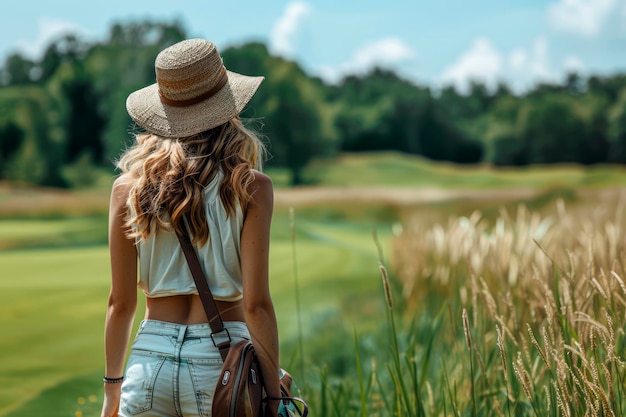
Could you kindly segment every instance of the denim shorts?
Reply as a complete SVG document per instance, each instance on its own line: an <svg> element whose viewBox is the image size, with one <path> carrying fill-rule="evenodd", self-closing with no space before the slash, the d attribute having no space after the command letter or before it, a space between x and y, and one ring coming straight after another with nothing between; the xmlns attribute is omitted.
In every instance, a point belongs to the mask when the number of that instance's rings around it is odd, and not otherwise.
<svg viewBox="0 0 626 417"><path fill-rule="evenodd" d="M140 416L162 417L171 416L182 417L195 416L210 417L214 389L221 372L223 361L211 337L212 332L208 324L185 325L151 320L143 320L139 328L126 367L125 380L122 385L121 402L119 412L119 417ZM244 322L223 322L230 335L233 344L245 339L250 341L250 335ZM227 340L226 331L214 336L216 343Z"/></svg>

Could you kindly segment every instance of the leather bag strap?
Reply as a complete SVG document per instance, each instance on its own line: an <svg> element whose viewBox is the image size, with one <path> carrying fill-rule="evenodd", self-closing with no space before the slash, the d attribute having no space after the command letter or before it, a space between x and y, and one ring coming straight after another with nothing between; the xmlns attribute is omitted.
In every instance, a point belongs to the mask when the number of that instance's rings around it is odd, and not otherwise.
<svg viewBox="0 0 626 417"><path fill-rule="evenodd" d="M210 326L212 331L212 338L216 347L218 348L223 359L225 359L231 344L231 339L227 329L224 328L224 324L208 284L208 282L201 266L196 252L190 240L185 226L183 235L177 234L177 235L200 297ZM214 335L225 331L227 336L227 341L219 343L215 343Z"/></svg>

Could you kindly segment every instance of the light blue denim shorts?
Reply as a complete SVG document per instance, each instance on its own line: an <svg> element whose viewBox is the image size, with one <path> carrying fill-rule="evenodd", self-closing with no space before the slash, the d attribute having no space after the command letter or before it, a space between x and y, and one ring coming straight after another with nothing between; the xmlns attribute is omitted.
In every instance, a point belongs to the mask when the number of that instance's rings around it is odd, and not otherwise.
<svg viewBox="0 0 626 417"><path fill-rule="evenodd" d="M122 391L119 417L141 416L162 417L176 416L180 417L195 416L210 417L214 389L221 372L223 361L211 337L212 331L208 324L185 325L151 320L143 320L139 328L126 367L125 380L122 385ZM223 322L230 335L233 344L245 339L250 341L250 335L244 322ZM226 331L214 336L216 344L227 340Z"/></svg>

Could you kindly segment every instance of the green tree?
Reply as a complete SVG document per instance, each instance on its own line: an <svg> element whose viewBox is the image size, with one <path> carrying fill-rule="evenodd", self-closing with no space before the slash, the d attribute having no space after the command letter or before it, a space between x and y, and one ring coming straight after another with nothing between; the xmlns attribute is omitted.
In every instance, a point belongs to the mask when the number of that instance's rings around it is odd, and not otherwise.
<svg viewBox="0 0 626 417"><path fill-rule="evenodd" d="M55 141L55 131L51 127L49 117L49 103L40 89L31 89L28 96L23 97L15 101L4 101L3 106L12 102L11 119L22 133L18 143L13 144L14 148L5 164L3 163L5 178L11 181L19 183L53 186L66 186L61 174L62 160L62 153L61 143Z"/></svg>
<svg viewBox="0 0 626 417"><path fill-rule="evenodd" d="M617 101L622 91L626 86L626 74L618 74L613 76L605 77L594 75L589 77L586 83L586 89L591 93L606 97L611 102Z"/></svg>
<svg viewBox="0 0 626 417"><path fill-rule="evenodd" d="M416 149L420 147L412 132L418 132L413 120L403 120L407 118L419 117L424 108L424 104L430 97L430 90L419 87L399 77L391 71L376 68L363 76L352 75L345 78L337 88L330 92L330 100L338 106L335 118L335 125L341 138L340 150L351 151L405 149ZM399 126L393 126L396 122Z"/></svg>
<svg viewBox="0 0 626 417"><path fill-rule="evenodd" d="M291 171L291 184L300 184L304 181L302 170L313 157L324 153L328 145L328 138L323 137L322 132L326 126L321 111L325 92L318 81L310 78L295 62L288 61L280 57L271 56L265 46L259 43L249 43L243 45L226 49L222 54L226 66L232 70L247 75L265 75L266 79L241 116L261 120L263 124L263 132L268 139L271 158L269 162L272 165L286 167Z"/></svg>
<svg viewBox="0 0 626 417"><path fill-rule="evenodd" d="M104 147L101 135L105 122L104 118L99 114L100 95L96 93L90 80L85 77L68 80L63 86L64 94L69 104L69 111L66 128L66 163L73 163L81 154L86 153L90 154L95 162L99 164L103 163Z"/></svg>
<svg viewBox="0 0 626 417"><path fill-rule="evenodd" d="M448 161L460 163L476 163L481 160L483 153L483 147L481 143L470 139L459 129L443 116L434 100L429 100L425 103L420 120L419 132L416 139L420 142L420 154L430 159ZM413 120L413 116L407 115L404 119Z"/></svg>
<svg viewBox="0 0 626 417"><path fill-rule="evenodd" d="M456 121L474 119L486 113L493 105L498 97L502 97L510 95L510 90L504 84L500 83L495 93L490 93L486 85L477 81L471 81L468 93L464 94L459 93L454 86L445 86L438 94L436 98L437 103L443 108L448 115Z"/></svg>
<svg viewBox="0 0 626 417"><path fill-rule="evenodd" d="M622 163L622 164L626 163L626 88L623 88L618 95L618 99L607 112L608 132L610 147L608 159L612 162Z"/></svg>
<svg viewBox="0 0 626 417"><path fill-rule="evenodd" d="M302 170L313 156L320 153L321 144L323 140L320 136L320 119L317 104L312 98L314 91L301 70L295 63L283 61L272 65L277 69L269 81L267 86L269 95L265 131L270 139L270 150L274 164L289 168L292 174L291 183L297 185L303 183Z"/></svg>
<svg viewBox="0 0 626 417"><path fill-rule="evenodd" d="M154 60L161 50L186 38L185 30L179 22L168 23L144 21L144 22L117 23L112 26L107 40L99 44L92 45L86 55L83 65L86 76L91 84L92 94L98 97L97 112L103 119L101 138L103 150L102 162L110 165L132 141L131 133L137 131L126 111L125 100L131 92L155 82Z"/></svg>
<svg viewBox="0 0 626 417"><path fill-rule="evenodd" d="M0 178L6 178L6 164L12 159L23 143L24 137L24 131L11 120L4 125L0 127Z"/></svg>
<svg viewBox="0 0 626 417"><path fill-rule="evenodd" d="M2 68L0 80L3 85L18 85L29 84L33 82L33 76L36 67L35 62L17 53L15 53L8 56L5 61L3 68Z"/></svg>
<svg viewBox="0 0 626 417"><path fill-rule="evenodd" d="M38 65L39 74L38 81L42 83L46 82L52 77L62 64L67 63L72 64L76 64L84 60L90 46L75 35L71 34L67 34L57 39L48 45L41 60Z"/></svg>
<svg viewBox="0 0 626 417"><path fill-rule="evenodd" d="M540 100L534 100L524 105L520 112L520 137L528 150L528 163L546 164L565 162L581 162L581 150L587 130L587 126L584 121L573 109L571 101L563 97L552 95Z"/></svg>
<svg viewBox="0 0 626 417"><path fill-rule="evenodd" d="M480 143L470 140L452 121L443 110L439 101L433 99L429 89L420 87L402 79L392 72L380 69L376 69L363 77L352 76L345 79L337 96L341 99L342 106L337 117L337 126L342 135L342 149L352 151L375 150L393 150L422 155L428 158L466 163L478 162L482 155L482 147Z"/></svg>
<svg viewBox="0 0 626 417"><path fill-rule="evenodd" d="M584 87L581 86L579 92L567 92L570 96L573 104L573 112L581 117L584 123L585 127L583 131L579 132L579 155L578 162L589 165L609 161L610 144L609 137L609 100L604 96L587 91L583 92Z"/></svg>
<svg viewBox="0 0 626 417"><path fill-rule="evenodd" d="M493 155L491 161L498 166L522 166L527 165L531 162L528 153L529 150L525 143L517 136L513 134L497 136L493 141Z"/></svg>
<svg viewBox="0 0 626 417"><path fill-rule="evenodd" d="M136 48L147 47L155 47L159 51L169 46L186 38L186 32L179 21L174 21L171 23L145 20L125 23L116 23L111 27L107 44L111 46L120 47L132 47Z"/></svg>

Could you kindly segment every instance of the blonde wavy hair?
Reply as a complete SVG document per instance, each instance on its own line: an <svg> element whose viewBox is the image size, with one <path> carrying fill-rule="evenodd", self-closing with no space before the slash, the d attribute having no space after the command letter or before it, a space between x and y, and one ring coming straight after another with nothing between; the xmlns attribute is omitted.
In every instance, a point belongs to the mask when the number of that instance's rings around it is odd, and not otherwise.
<svg viewBox="0 0 626 417"><path fill-rule="evenodd" d="M219 195L228 215L234 215L239 204L243 210L252 197L247 188L254 178L253 169L261 170L266 150L260 139L242 124L241 118L237 117L222 125L191 137L170 139L149 133L136 134L136 143L124 153L117 164L123 176L133 182L129 193L128 205L131 209L126 224L129 229L128 236L139 240L148 238L159 229L171 230L181 234L186 219L194 242L203 245L209 240L209 231L205 211L204 189L221 170L223 176L219 189Z"/></svg>

